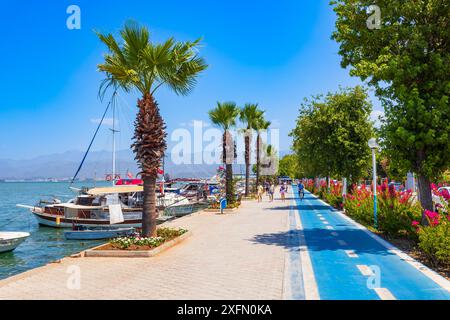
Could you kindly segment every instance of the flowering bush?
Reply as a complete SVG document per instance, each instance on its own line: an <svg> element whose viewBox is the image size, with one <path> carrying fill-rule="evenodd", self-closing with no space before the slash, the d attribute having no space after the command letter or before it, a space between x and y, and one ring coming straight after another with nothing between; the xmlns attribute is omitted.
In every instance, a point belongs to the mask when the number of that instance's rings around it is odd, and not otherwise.
<svg viewBox="0 0 450 320"><path fill-rule="evenodd" d="M138 234L129 237L125 237L113 239L109 242L112 246L118 249L125 250L131 247L145 247L154 248L159 246L165 242L169 241L187 232L185 229L157 228L157 237L142 237Z"/></svg>
<svg viewBox="0 0 450 320"><path fill-rule="evenodd" d="M325 180L320 180L317 185L316 183L313 179L309 179L307 183L306 188L312 193L320 197L321 198L325 197L324 196L327 192L327 184Z"/></svg>
<svg viewBox="0 0 450 320"><path fill-rule="evenodd" d="M421 208L419 204L413 201L411 190L398 192L393 186L388 187L386 183L377 187L377 205L378 229L391 235L396 235L400 234L415 237L415 228L411 222L421 218ZM373 203L373 192L364 188L361 189L353 188L353 194L347 196L344 205L346 213L358 221L366 225L373 225L374 221L373 212L374 212Z"/></svg>
<svg viewBox="0 0 450 320"><path fill-rule="evenodd" d="M353 194L347 194L344 201L344 206L346 214L353 218L355 220L365 225L373 225L373 199L372 192L365 189L358 189L353 186Z"/></svg>
<svg viewBox="0 0 450 320"><path fill-rule="evenodd" d="M416 201L414 201L412 191L408 190L399 192L392 185L388 187L387 187L386 183L377 189L378 195L378 205L379 209L378 220L380 230L392 235L403 234L407 236L414 237L416 236L415 229L412 224L413 220L421 219L422 211L420 204Z"/></svg>
<svg viewBox="0 0 450 320"><path fill-rule="evenodd" d="M419 246L433 264L437 264L450 265L450 211L449 205L450 195L446 189L441 192L439 192L436 186L432 185L432 192L441 199L436 206L436 211L425 210L425 216L428 222L426 226L422 226L420 222L416 221L412 221L412 226L416 228L419 240Z"/></svg>
<svg viewBox="0 0 450 320"><path fill-rule="evenodd" d="M425 227L421 227L415 223L417 228L418 228L419 246L431 261L435 264L441 264L450 266L450 224L448 219L443 219L439 222L435 215L433 219L433 223Z"/></svg>
<svg viewBox="0 0 450 320"><path fill-rule="evenodd" d="M322 198L326 201L332 206L336 208L341 209L343 204L342 188L343 188L342 184L338 182L336 183L331 183L330 190L329 192L325 192L322 194ZM325 188L321 190L326 190L326 188Z"/></svg>

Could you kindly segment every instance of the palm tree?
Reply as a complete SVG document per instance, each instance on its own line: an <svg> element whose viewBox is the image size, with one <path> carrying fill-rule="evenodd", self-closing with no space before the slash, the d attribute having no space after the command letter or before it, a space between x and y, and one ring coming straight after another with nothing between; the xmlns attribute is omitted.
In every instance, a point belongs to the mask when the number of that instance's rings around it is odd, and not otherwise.
<svg viewBox="0 0 450 320"><path fill-rule="evenodd" d="M257 132L256 147L257 158L256 169L256 178L257 186L260 182L259 183L260 172L260 155L261 157L260 150L262 145L261 138L261 133L269 128L271 124L271 122L264 119L264 112L262 112L262 113L255 123L254 130L258 131Z"/></svg>
<svg viewBox="0 0 450 320"><path fill-rule="evenodd" d="M155 192L158 173L166 148L166 140L165 123L160 115L159 108L154 96L156 91L162 86L166 86L178 95L188 95L195 86L198 75L208 67L205 62L197 53L197 48L201 39L191 42L176 42L172 37L163 43L157 44L151 41L148 29L133 22L127 22L120 32L121 40L116 40L113 35L97 33L98 37L107 47L109 51L104 57L104 62L98 65L98 69L106 75L100 87L101 97L109 87L116 89L120 88L126 92L136 90L141 94L141 98L137 101L138 112L135 122L135 130L132 147L139 165L143 182L143 197L142 232L145 237L156 236L156 220L157 216Z"/></svg>
<svg viewBox="0 0 450 320"><path fill-rule="evenodd" d="M246 125L245 132L245 164L246 168L245 175L245 196L249 196L249 189L250 167L250 159L251 155L250 152L251 138L252 140L251 133L252 129L256 126L256 121L262 116L263 112L258 109L258 104L246 104L240 112L240 120Z"/></svg>
<svg viewBox="0 0 450 320"><path fill-rule="evenodd" d="M234 203L233 184L233 176L232 163L234 159L235 154L234 150L234 146L229 129L236 125L236 119L239 114L239 109L234 102L228 102L222 103L218 102L216 108L209 111L209 116L212 122L216 125L220 127L224 130L222 148L222 160L226 167L226 196L229 203ZM230 158L230 153L232 155Z"/></svg>

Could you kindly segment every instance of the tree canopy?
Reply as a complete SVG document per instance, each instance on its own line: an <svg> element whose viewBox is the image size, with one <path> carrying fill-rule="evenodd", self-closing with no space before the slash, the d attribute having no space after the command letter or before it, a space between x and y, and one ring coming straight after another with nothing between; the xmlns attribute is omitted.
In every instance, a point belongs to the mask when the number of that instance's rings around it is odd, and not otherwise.
<svg viewBox="0 0 450 320"><path fill-rule="evenodd" d="M368 140L374 135L373 124L370 120L372 107L368 99L366 91L358 86L354 88L340 89L339 92L316 96L305 100L301 107L296 127L290 134L293 138L293 148L299 158L301 173L305 176L326 176L347 177L355 180L366 175L367 169L370 164L370 150L367 145Z"/></svg>
<svg viewBox="0 0 450 320"><path fill-rule="evenodd" d="M394 0L361 1L353 0L332 1L337 14L336 29L332 36L339 44L343 67L350 67L350 73L361 78L376 89L376 94L381 100L385 109L385 115L381 130L383 144L393 166L418 173L422 206L431 210L431 192L429 188L430 179L436 178L450 166L450 118L449 105L450 83L450 3L446 0L418 0L414 1ZM375 3L380 9L380 26L376 29L367 28L366 21L371 13L367 12L368 6Z"/></svg>
<svg viewBox="0 0 450 320"><path fill-rule="evenodd" d="M290 155L286 155L280 159L279 163L278 174L280 176L287 176L291 178L295 178L300 177L299 172L299 160L297 155L293 154L288 154Z"/></svg>

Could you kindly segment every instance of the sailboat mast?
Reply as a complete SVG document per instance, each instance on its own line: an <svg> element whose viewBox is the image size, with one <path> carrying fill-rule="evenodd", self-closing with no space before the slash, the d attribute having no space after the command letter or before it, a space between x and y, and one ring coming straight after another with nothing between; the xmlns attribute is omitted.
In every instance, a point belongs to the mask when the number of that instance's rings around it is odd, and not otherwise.
<svg viewBox="0 0 450 320"><path fill-rule="evenodd" d="M114 186L115 182L115 169L116 171L115 164L115 108L113 105L113 124L112 128L113 142L112 159L112 172L113 180L112 178L113 184Z"/></svg>
<svg viewBox="0 0 450 320"><path fill-rule="evenodd" d="M115 135L117 131L115 129L115 111L116 107L115 105L116 91L113 96L112 109L113 113L112 122L112 168L112 182L113 186L115 185L116 181L116 146Z"/></svg>

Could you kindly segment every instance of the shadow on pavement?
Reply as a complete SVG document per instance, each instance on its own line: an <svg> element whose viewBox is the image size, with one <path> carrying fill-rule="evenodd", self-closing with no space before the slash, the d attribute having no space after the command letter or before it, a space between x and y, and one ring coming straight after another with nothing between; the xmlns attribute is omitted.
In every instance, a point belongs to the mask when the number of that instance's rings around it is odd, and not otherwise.
<svg viewBox="0 0 450 320"><path fill-rule="evenodd" d="M334 211L334 209L332 207L324 205L305 205L299 204L301 205L296 205L292 206L288 205L284 206L280 206L268 208L265 210L291 210L289 209L298 210L306 210L304 211L311 210L325 210Z"/></svg>
<svg viewBox="0 0 450 320"><path fill-rule="evenodd" d="M331 234L334 230L329 230L317 228L303 230L304 235L307 243L308 251L326 251L349 250L353 250L357 253L365 253L381 255L393 255L385 247L366 235L363 231L356 229L341 229L336 231L340 234L338 239ZM259 244L271 245L284 247L286 249L298 249L300 245L298 236L300 231L294 230L287 231L289 232L272 233L257 235L248 241ZM344 240L348 244L345 246L340 245L337 241L337 239Z"/></svg>

